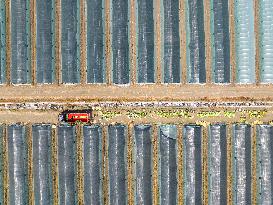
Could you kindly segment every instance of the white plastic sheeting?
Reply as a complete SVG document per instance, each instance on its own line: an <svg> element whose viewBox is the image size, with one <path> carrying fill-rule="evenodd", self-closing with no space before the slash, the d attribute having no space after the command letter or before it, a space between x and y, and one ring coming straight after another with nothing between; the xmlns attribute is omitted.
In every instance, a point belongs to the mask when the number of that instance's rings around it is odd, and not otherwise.
<svg viewBox="0 0 273 205"><path fill-rule="evenodd" d="M112 73L113 75L112 80L114 84L128 84L130 80L129 77L130 68L129 63L129 11L128 13L129 7L129 0L111 0L111 24L112 46Z"/></svg>
<svg viewBox="0 0 273 205"><path fill-rule="evenodd" d="M226 18L229 16L228 9L228 0L211 0L211 31L212 53L212 78L215 83L230 83L230 49L229 28L229 18Z"/></svg>
<svg viewBox="0 0 273 205"><path fill-rule="evenodd" d="M195 125L186 125L184 128L183 146L184 146L184 176L185 184L184 191L185 197L184 195L186 205L195 205L202 204L202 165L201 161L202 151L201 145L202 137L202 130L201 126Z"/></svg>
<svg viewBox="0 0 273 205"><path fill-rule="evenodd" d="M260 11L259 15L260 19L259 20L260 24L259 28L260 42L260 61L261 65L260 70L261 79L260 79L262 83L273 83L273 37L272 39L273 31L273 1L271 0L260 0L259 3L259 11Z"/></svg>
<svg viewBox="0 0 273 205"><path fill-rule="evenodd" d="M226 204L227 202L227 178L226 165L227 158L226 135L226 126L223 124L214 124L209 127L209 155L208 159L209 161L208 165L209 169L209 204L211 205L215 205Z"/></svg>
<svg viewBox="0 0 273 205"><path fill-rule="evenodd" d="M76 204L77 200L76 173L77 173L76 166L76 145L75 138L76 140L75 126L64 125L60 125L58 128L58 166L59 198L59 204L69 205L73 205Z"/></svg>
<svg viewBox="0 0 273 205"><path fill-rule="evenodd" d="M28 160L27 149L28 149L26 141L26 133L25 126L18 124L14 124L9 126L8 127L8 163L9 185L9 204L14 205L23 205L28 204Z"/></svg>
<svg viewBox="0 0 273 205"><path fill-rule="evenodd" d="M110 204L117 205L125 205L127 202L127 180L126 178L127 174L126 167L127 163L126 144L126 137L127 135L126 130L126 126L121 124L117 124L115 125L110 125L108 128L108 148L109 170L109 198Z"/></svg>
<svg viewBox="0 0 273 205"><path fill-rule="evenodd" d="M163 205L172 205L177 204L177 186L178 182L177 177L177 130L176 125L161 125L159 128L159 148L160 152L159 156L160 160L159 164L160 168L159 170L160 182L160 204Z"/></svg>
<svg viewBox="0 0 273 205"><path fill-rule="evenodd" d="M39 204L44 205L53 203L52 182L52 174L51 169L52 171L51 160L51 124L43 124L41 125L37 124L32 126L32 130L33 152L33 167L34 189L34 198L35 204Z"/></svg>
<svg viewBox="0 0 273 205"><path fill-rule="evenodd" d="M234 124L233 127L233 180L233 203L238 204L246 205L251 204L251 133L250 126L245 124Z"/></svg>
<svg viewBox="0 0 273 205"><path fill-rule="evenodd" d="M257 197L257 204L272 204L273 142L272 138L273 130L272 125L258 125L256 135L256 159L256 170L252 169L251 153L253 149L251 138L251 126L246 124L234 124L231 142L232 153L226 151L228 144L225 124L212 124L208 130L208 144L202 143L202 126L191 124L183 126L183 182L184 204L201 204L203 195L202 187L203 187L202 169L204 161L203 150L204 146L208 146L208 195L209 205L227 204L227 156L231 154L232 158L232 195L234 204L251 204L251 190L252 176L256 173ZM0 127L1 143L7 143L7 151L0 153L1 161L6 154L8 164L2 163L0 168L6 168L9 175L7 195L10 204L28 204L30 191L34 198L35 204L51 204L53 200L54 183L52 179L53 152L52 141L54 132L51 124L33 124L31 136L27 126L20 124L7 125L7 134L5 125ZM104 198L108 198L111 204L126 204L128 195L128 173L127 154L128 140L127 126L122 124L108 125L108 135L102 131L102 125L84 125L82 132L82 148L83 161L81 169L84 173L83 179L83 193L85 204L104 204ZM151 204L153 200L153 178L158 177L159 197L160 204L174 204L178 203L178 161L177 142L179 138L177 126L172 124L158 126L157 141L158 176L153 177L153 139L153 126L148 124L134 125L132 144L133 163L131 165L134 195L135 204ZM77 161L79 151L76 147L76 127L63 124L57 126L57 156L58 192L59 204L78 204L79 191L77 185L78 170ZM30 181L28 169L32 165L33 181L32 191L28 189ZM4 188L3 183L4 176L0 180L0 202L3 201ZM104 181L109 191L106 196L102 187ZM108 180L102 181L102 173L107 173ZM32 159L28 159L28 153L32 153ZM33 140L30 148L28 141ZM103 154L102 147L106 148ZM103 155L105 160L103 165Z"/></svg>
<svg viewBox="0 0 273 205"><path fill-rule="evenodd" d="M31 77L30 79L31 74L30 69L30 29L29 0L12 0L11 3L11 82L14 84L26 84L30 83Z"/></svg>
<svg viewBox="0 0 273 205"><path fill-rule="evenodd" d="M255 83L255 45L254 22L254 9L253 4L254 0L235 0L233 5L235 8L234 12L235 18L235 45L236 53L235 51L236 58L235 56L236 62L236 83Z"/></svg>
<svg viewBox="0 0 273 205"><path fill-rule="evenodd" d="M102 142L101 127L98 125L87 125L83 127L83 143L84 177L84 204L102 204Z"/></svg>
<svg viewBox="0 0 273 205"><path fill-rule="evenodd" d="M61 62L62 66L62 83L70 83L74 84L80 82L80 74L79 61L80 63L79 54L79 44L80 46L79 38L80 34L79 29L80 22L79 17L79 0L61 0L61 21L62 19L61 26L61 50L62 58Z"/></svg>
<svg viewBox="0 0 273 205"><path fill-rule="evenodd" d="M136 20L137 30L137 79L138 83L153 83L155 74L154 71L154 14L153 10L154 0L137 0L136 3L137 16Z"/></svg>
<svg viewBox="0 0 273 205"><path fill-rule="evenodd" d="M105 24L104 19L104 0L86 0L87 8L87 69L87 83L104 83L105 67L105 63L104 58L105 60L104 49L105 38L104 31L105 33L104 24Z"/></svg>
<svg viewBox="0 0 273 205"><path fill-rule="evenodd" d="M162 21L161 19L162 25L162 44L163 42L162 51L163 62L164 74L164 83L180 83L180 47L179 24L179 0L161 0L162 4L161 9L163 10L161 15Z"/></svg>
<svg viewBox="0 0 273 205"><path fill-rule="evenodd" d="M257 166L258 192L257 197L258 195L258 199L257 203L260 204L267 205L271 205L273 201L272 199L273 195L272 196L273 181L272 177L273 171L273 163L272 165L273 159L273 142L272 138L273 134L273 130L271 125L258 125L257 128Z"/></svg>
<svg viewBox="0 0 273 205"><path fill-rule="evenodd" d="M37 16L36 17L37 30L36 39L36 78L38 83L53 83L55 80L55 74L54 47L54 42L55 44L54 37L55 24L54 17L54 0L37 0L36 3Z"/></svg>
<svg viewBox="0 0 273 205"><path fill-rule="evenodd" d="M204 20L203 1L193 0L186 0L186 28L187 42L186 40L187 46L187 60L188 82L190 83L206 83L205 52L205 39L204 24Z"/></svg>
<svg viewBox="0 0 273 205"><path fill-rule="evenodd" d="M136 197L135 195L136 204L143 204L143 205L147 204L152 204L152 141L151 136L152 132L152 126L150 125L137 125L134 127L135 149L135 175L136 173L135 180L136 184L135 185L135 191Z"/></svg>

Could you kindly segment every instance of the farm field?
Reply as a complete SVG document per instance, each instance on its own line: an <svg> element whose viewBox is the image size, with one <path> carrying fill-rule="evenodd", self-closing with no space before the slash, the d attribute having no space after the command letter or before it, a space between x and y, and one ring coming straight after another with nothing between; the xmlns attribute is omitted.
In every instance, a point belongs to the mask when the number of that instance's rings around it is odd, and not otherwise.
<svg viewBox="0 0 273 205"><path fill-rule="evenodd" d="M128 0L4 0L0 4L0 200L0 204L160 204L210 204L272 204L273 180L273 71L272 67L273 47L272 35L273 13L273 3L268 0ZM60 114L65 111L74 112L84 110L92 115L88 123L67 123L65 115L60 122Z"/></svg>

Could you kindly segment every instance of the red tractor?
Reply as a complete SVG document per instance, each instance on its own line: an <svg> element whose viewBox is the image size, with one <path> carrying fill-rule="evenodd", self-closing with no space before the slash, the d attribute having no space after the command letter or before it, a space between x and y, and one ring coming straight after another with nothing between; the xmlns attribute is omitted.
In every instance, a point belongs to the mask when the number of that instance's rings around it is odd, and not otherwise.
<svg viewBox="0 0 273 205"><path fill-rule="evenodd" d="M91 123L92 113L91 109L89 110L69 110L62 112L59 116L59 121L65 122L73 124L78 123Z"/></svg>

